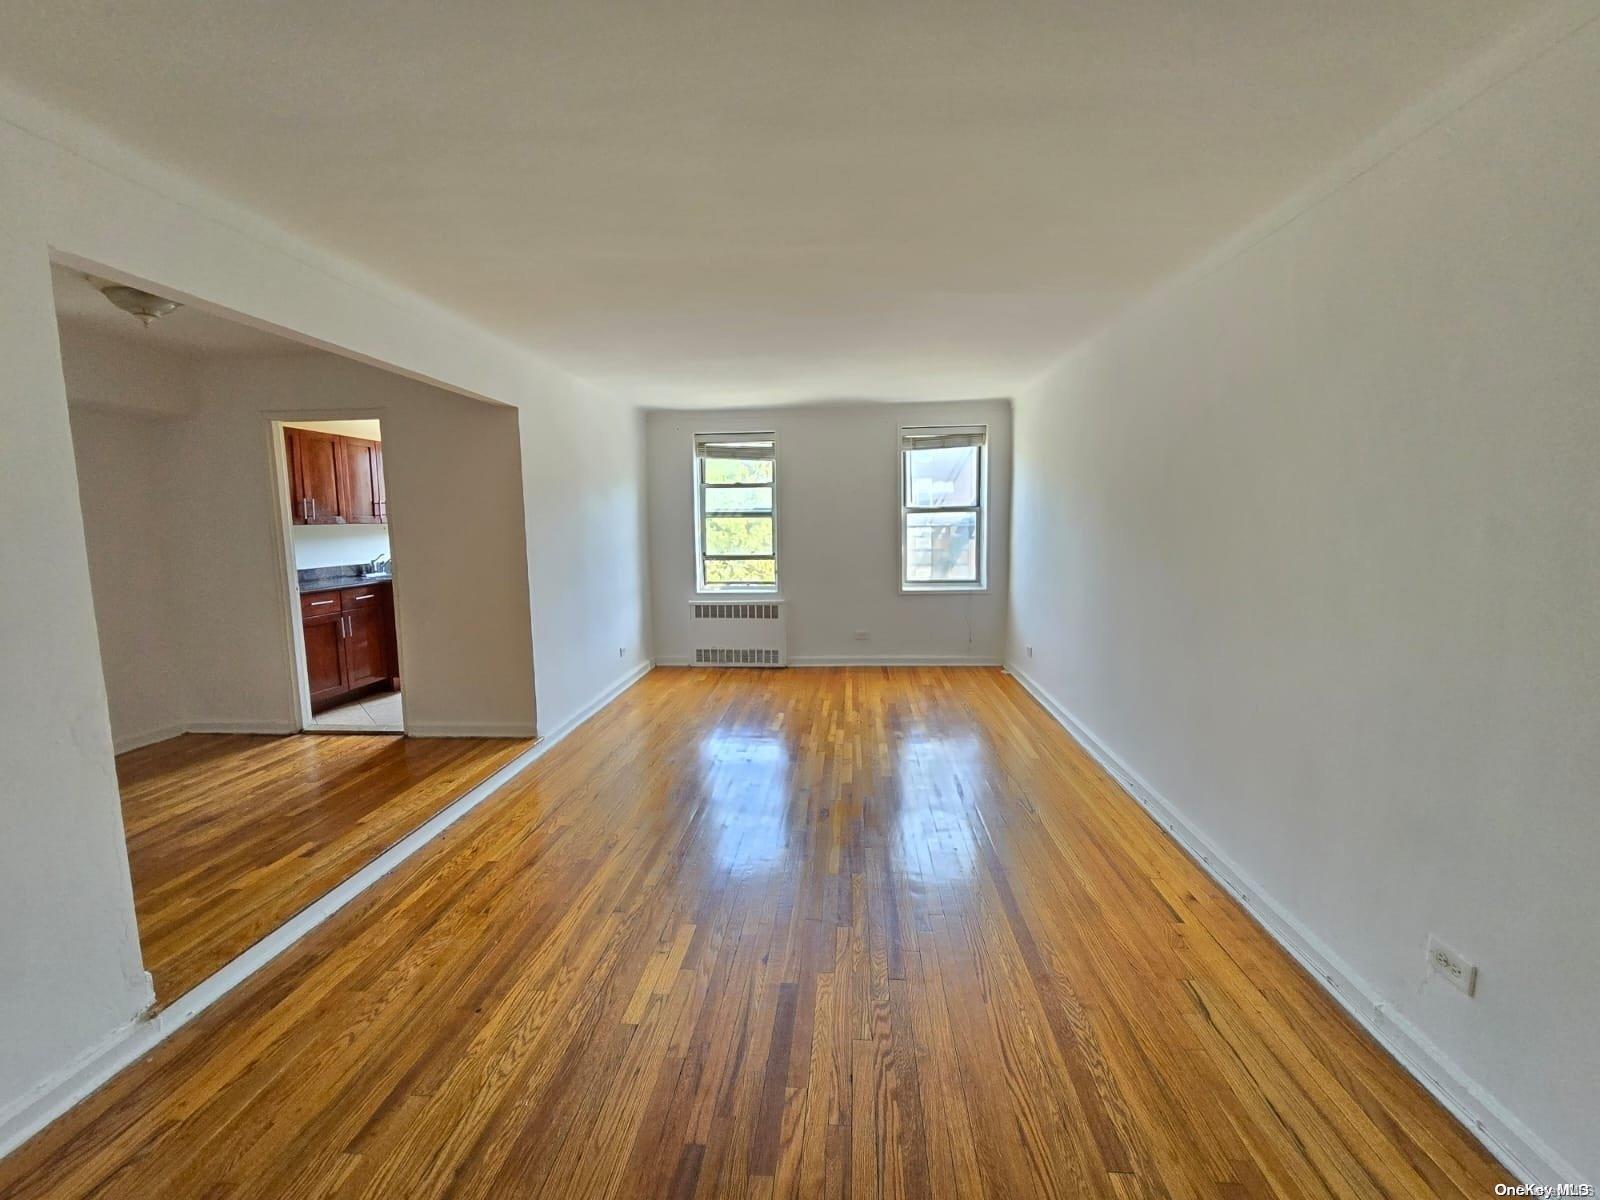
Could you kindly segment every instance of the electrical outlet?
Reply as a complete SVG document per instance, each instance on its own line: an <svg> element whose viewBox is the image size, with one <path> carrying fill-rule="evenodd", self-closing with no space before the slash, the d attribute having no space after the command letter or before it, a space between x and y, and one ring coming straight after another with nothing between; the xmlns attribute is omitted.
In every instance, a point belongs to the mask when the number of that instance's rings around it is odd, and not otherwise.
<svg viewBox="0 0 1600 1200"><path fill-rule="evenodd" d="M1468 996L1474 995L1477 973L1477 966L1443 943L1435 936L1430 934L1427 943L1427 955L1430 968L1443 977Z"/></svg>
<svg viewBox="0 0 1600 1200"><path fill-rule="evenodd" d="M620 658L625 656L625 647L619 647L618 652Z"/></svg>
<svg viewBox="0 0 1600 1200"><path fill-rule="evenodd" d="M869 640L869 632L866 630L856 630L854 633L854 640L861 641L865 641Z"/></svg>
<svg viewBox="0 0 1600 1200"><path fill-rule="evenodd" d="M1030 645L1026 647L1026 651L1027 657L1031 659L1034 655L1034 648Z"/></svg>

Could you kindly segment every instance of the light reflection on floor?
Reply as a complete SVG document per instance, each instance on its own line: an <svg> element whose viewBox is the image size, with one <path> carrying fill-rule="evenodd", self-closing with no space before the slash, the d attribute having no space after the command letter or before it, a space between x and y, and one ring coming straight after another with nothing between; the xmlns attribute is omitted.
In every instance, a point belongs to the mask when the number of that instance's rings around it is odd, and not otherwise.
<svg viewBox="0 0 1600 1200"><path fill-rule="evenodd" d="M711 842L717 867L745 872L779 868L790 854L790 838L809 826L813 837L827 838L832 830L848 836L851 824L860 822L869 842L886 848L886 868L926 888L972 880L977 843L972 826L974 789L982 785L986 748L970 728L943 729L919 720L905 720L882 730L892 745L893 776L880 780L846 771L815 795L796 786L794 763L811 752L809 746L791 747L789 735L766 724L719 725L705 734L698 747L706 823L717 832ZM816 820L822 808L839 809L843 824ZM849 747L830 747L837 755Z"/></svg>
<svg viewBox="0 0 1600 1200"><path fill-rule="evenodd" d="M717 831L713 844L717 865L736 870L769 868L782 862L787 847L787 825L791 799L789 750L786 741L776 733L721 726L704 736L699 748L708 824Z"/></svg>

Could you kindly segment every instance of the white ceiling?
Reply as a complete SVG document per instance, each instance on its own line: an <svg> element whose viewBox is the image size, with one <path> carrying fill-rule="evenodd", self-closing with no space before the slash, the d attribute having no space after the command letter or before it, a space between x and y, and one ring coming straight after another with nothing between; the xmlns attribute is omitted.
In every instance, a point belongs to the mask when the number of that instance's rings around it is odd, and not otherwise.
<svg viewBox="0 0 1600 1200"><path fill-rule="evenodd" d="M197 5L144 0L1 0L0 72L285 225L542 352L570 370L662 403L758 403L836 398L946 398L1010 394L1121 305L1288 194L1542 0L1023 0L998 5L951 0L683 0L469 0L450 4L224 0Z"/></svg>
<svg viewBox="0 0 1600 1200"><path fill-rule="evenodd" d="M144 326L135 318L112 305L83 273L52 263L52 279L58 320L64 325L193 357L212 355L311 353L312 348L188 306Z"/></svg>

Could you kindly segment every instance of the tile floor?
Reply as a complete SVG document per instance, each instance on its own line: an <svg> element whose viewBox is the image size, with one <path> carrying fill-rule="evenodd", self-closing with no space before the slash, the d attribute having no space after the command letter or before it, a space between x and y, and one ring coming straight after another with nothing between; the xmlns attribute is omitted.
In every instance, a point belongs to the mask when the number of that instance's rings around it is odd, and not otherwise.
<svg viewBox="0 0 1600 1200"><path fill-rule="evenodd" d="M401 695L398 691L367 696L316 714L312 723L313 728L359 729L398 732L403 731L403 713Z"/></svg>

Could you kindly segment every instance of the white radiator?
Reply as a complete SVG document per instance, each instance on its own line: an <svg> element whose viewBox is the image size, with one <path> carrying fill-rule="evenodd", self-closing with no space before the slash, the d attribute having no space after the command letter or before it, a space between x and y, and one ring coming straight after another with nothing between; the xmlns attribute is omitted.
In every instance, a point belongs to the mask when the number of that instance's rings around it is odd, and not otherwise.
<svg viewBox="0 0 1600 1200"><path fill-rule="evenodd" d="M696 601L691 602L693 661L696 665L755 667L782 667L788 665L783 603L773 600L733 601Z"/></svg>

